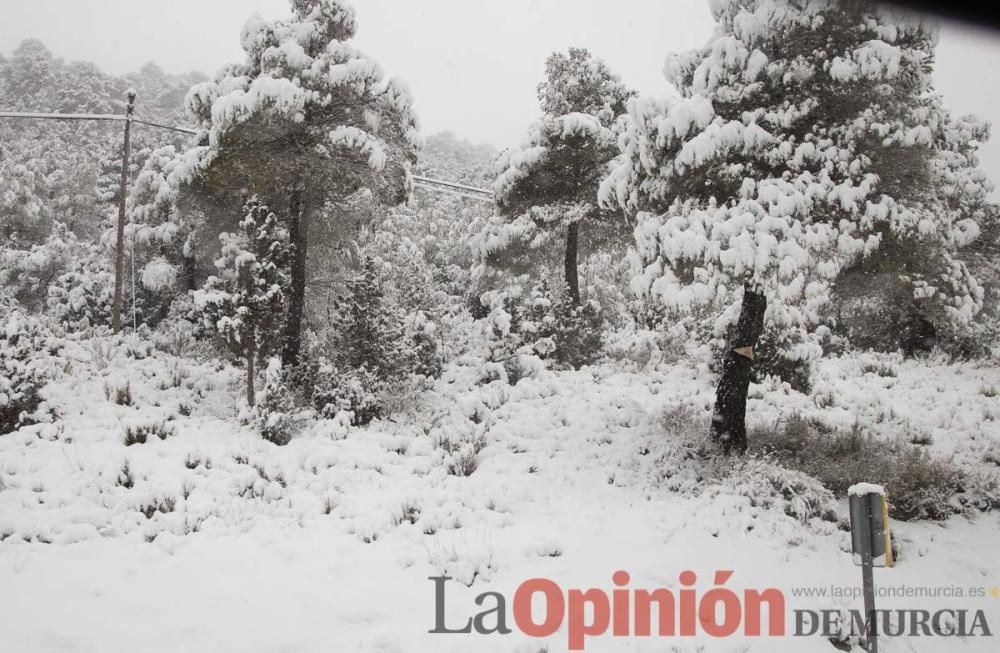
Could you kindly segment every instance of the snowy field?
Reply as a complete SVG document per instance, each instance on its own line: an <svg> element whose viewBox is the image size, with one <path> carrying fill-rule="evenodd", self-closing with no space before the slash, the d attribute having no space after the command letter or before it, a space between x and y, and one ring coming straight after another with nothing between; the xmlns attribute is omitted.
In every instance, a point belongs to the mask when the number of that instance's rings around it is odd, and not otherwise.
<svg viewBox="0 0 1000 653"><path fill-rule="evenodd" d="M852 563L844 497L837 498L839 524L774 495L774 502L759 502L761 478L753 473L698 485L685 483L683 469L663 470L686 436L663 427L682 405L697 424L712 408L714 374L686 363L645 366L619 360L573 372L541 372L512 386L500 381L477 386L474 367L456 363L404 415L357 429L330 420L313 423L286 447L276 447L231 420L240 398L240 370L199 364L99 338L68 350L62 374L45 392L62 417L0 438L0 623L4 651L281 652L304 651L559 651L568 648L565 627L551 638L434 634L434 576L447 575L447 623L460 625L476 613L474 598L484 590L510 595L523 580L546 576L564 588L611 587L611 573L627 569L636 588L676 587L679 572L691 568L708 579L716 569L732 569L731 589L776 587L784 590L789 608L859 608L860 599L792 597L795 586L858 586L861 572ZM794 410L835 423L865 422L884 438L896 437L909 419L928 435L933 454L976 466L1000 438L995 422L1000 400L987 389L1000 386L1000 370L968 364L914 363L869 355L823 361L811 397L776 386L752 386L750 424L769 424ZM1000 515L992 514L894 525L900 560L892 570L875 570L878 585L994 586L1000 582ZM831 644L819 637L774 639L616 638L588 638L587 651L831 651ZM899 638L882 643L886 651L994 651L991 638ZM168 437L125 446L126 430L151 423ZM1000 600L991 597L948 605L985 610L995 620ZM476 449L478 466L467 477L452 472ZM919 601L885 599L878 607L924 608ZM115 390L128 384L132 405L115 404Z"/></svg>
<svg viewBox="0 0 1000 653"><path fill-rule="evenodd" d="M972 33L870 0L639 0L620 6L561 0L491 3L283 0L147 3L89 2L87 33L56 3L17 3L0 18L0 653L834 653L875 653L862 612L862 515L872 517L876 591L881 653L997 653L1000 640L1000 220L988 70L1000 70L1000 40L980 34L960 58L952 47ZM859 486L879 501L859 513ZM886 505L892 537L876 525ZM179 50L197 67L182 74Z"/></svg>

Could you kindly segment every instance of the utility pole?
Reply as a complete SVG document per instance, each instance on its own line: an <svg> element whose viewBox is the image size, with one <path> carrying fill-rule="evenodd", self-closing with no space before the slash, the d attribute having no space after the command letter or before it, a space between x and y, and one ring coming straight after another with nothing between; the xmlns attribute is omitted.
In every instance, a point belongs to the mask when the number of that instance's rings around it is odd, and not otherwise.
<svg viewBox="0 0 1000 653"><path fill-rule="evenodd" d="M121 170L119 208L118 214L115 259L115 284L112 317L112 324L113 332L117 334L121 329L121 316L123 281L124 249L124 231L126 216L126 207L130 152L130 136L136 96L136 92L130 88L127 94L128 103L126 108L124 138Z"/></svg>

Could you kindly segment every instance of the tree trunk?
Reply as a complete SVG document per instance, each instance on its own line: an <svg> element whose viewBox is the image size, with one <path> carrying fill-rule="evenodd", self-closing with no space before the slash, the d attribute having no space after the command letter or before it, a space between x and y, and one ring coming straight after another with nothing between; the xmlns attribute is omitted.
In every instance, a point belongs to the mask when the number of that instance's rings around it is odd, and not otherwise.
<svg viewBox="0 0 1000 653"><path fill-rule="evenodd" d="M292 248L290 278L291 283L288 312L283 335L282 364L286 367L293 367L298 363L299 359L304 311L306 276L306 265L308 238L308 215L300 187L291 192L290 201L289 237Z"/></svg>
<svg viewBox="0 0 1000 653"><path fill-rule="evenodd" d="M248 404L252 409L255 405L255 390L254 386L255 374L255 345L251 339L246 355L246 360L247 376L246 380L247 386L247 400Z"/></svg>
<svg viewBox="0 0 1000 653"><path fill-rule="evenodd" d="M573 222L568 227L567 232L565 256L564 269L565 267L565 282L574 305L579 305L581 300L580 295L577 260L578 256L579 222Z"/></svg>
<svg viewBox="0 0 1000 653"><path fill-rule="evenodd" d="M763 331L764 325L764 315L767 303L765 295L753 289L748 281L744 288L741 310L734 336L730 344L731 348L725 355L722 374L718 385L710 435L713 440L720 444L725 453L746 453L747 441L745 418L747 398L755 347Z"/></svg>

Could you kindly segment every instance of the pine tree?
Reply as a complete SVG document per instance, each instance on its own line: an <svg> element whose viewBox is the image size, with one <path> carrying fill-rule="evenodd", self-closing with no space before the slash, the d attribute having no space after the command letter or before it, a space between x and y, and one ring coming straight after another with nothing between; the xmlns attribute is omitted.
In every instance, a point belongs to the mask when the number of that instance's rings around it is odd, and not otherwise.
<svg viewBox="0 0 1000 653"><path fill-rule="evenodd" d="M546 78L537 89L543 116L531 129L522 149L504 152L498 163L501 173L493 187L504 219L490 223L480 238L479 250L494 264L514 267L531 265L532 252L536 255L554 232L563 234L562 265L570 296L575 303L580 303L578 268L579 250L592 251L624 240L623 222L616 212L603 210L598 206L597 193L601 181L607 173L607 165L618 153L615 128L617 120L625 113L627 100L633 95L603 61L594 57L586 49L572 48L565 54L555 52L546 60ZM548 252L559 251L549 246Z"/></svg>
<svg viewBox="0 0 1000 653"><path fill-rule="evenodd" d="M255 408L255 420L257 428L264 439L281 446L289 443L296 424L296 419L293 415L295 408L291 393L284 379L281 364L279 358L270 358L264 373L264 385L259 403Z"/></svg>
<svg viewBox="0 0 1000 653"><path fill-rule="evenodd" d="M338 303L334 324L336 360L339 367L349 369L364 368L380 381L390 381L403 372L401 354L402 323L395 310L385 302L375 262L371 257L367 257L359 274L347 281L347 290Z"/></svg>
<svg viewBox="0 0 1000 653"><path fill-rule="evenodd" d="M959 257L960 248L975 239L977 214L959 206L944 177L968 179L967 197L981 201L987 184L981 176L967 173L974 160L951 158L942 171L945 152L975 150L974 131L962 130L932 91L930 79L936 33L925 21L870 2L722 0L711 3L718 26L712 41L703 49L669 57L664 71L683 97L658 100L644 98L632 104L621 164L602 186L601 201L637 215L634 287L646 298L662 303L678 317L692 319L709 337L724 338L739 314L739 296L748 274L769 296L764 339L788 362L807 361L819 353L812 334L823 333L822 325L843 329L853 318L844 308L873 284L892 289L904 302L883 307L897 328L915 313L939 331L959 331L968 326L982 305L982 290Z"/></svg>
<svg viewBox="0 0 1000 653"><path fill-rule="evenodd" d="M255 405L254 379L256 361L268 356L278 348L287 304L289 246L287 233L274 214L254 196L244 207L245 216L240 225L240 233L220 235L223 255L215 262L221 276L210 278L194 296L207 325L216 330L233 352L243 357L246 363L247 385L247 402L251 407Z"/></svg>
<svg viewBox="0 0 1000 653"><path fill-rule="evenodd" d="M54 97L56 77L56 69L59 63L45 45L37 39L26 39L12 52L5 68L6 84L6 98L10 103L6 105L8 109L30 111L52 111L55 107Z"/></svg>
<svg viewBox="0 0 1000 653"><path fill-rule="evenodd" d="M298 360L305 307L306 275L310 226L315 217L335 219L337 207L363 194L378 203L397 204L407 197L410 187L409 171L421 142L407 89L396 79L386 79L378 65L348 44L356 29L354 10L338 0L291 0L292 18L268 22L254 15L241 34L246 62L225 68L214 81L194 87L188 97L188 107L205 128L204 146L197 152L188 189L197 197L233 196L246 187L281 209L288 221L292 248L291 284L282 358L287 367Z"/></svg>

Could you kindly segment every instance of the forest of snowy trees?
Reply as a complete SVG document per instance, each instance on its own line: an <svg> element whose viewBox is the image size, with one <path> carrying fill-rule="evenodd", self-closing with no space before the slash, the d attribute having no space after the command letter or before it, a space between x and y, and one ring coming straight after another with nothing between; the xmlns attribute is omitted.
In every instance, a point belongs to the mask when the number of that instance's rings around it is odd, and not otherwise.
<svg viewBox="0 0 1000 653"><path fill-rule="evenodd" d="M125 227L124 329L112 334L116 226L123 123L0 118L0 540L58 541L65 528L56 517L35 522L17 493L63 482L31 458L46 443L76 438L77 419L95 409L74 398L83 386L107 414L82 438L109 444L101 472L84 482L76 500L145 517L115 522L117 531L141 530L150 542L161 532L192 533L191 520L227 514L219 505L190 504L183 523L170 521L189 502L187 480L182 491L141 452L160 440L192 443L169 454L205 478L255 466L250 480L204 490L353 512L333 498L332 486L294 479L318 468L320 455L303 454L290 471L273 472L274 450L393 432L392 450L402 457L434 454L416 478L438 467L449 477L473 477L491 450L519 453L523 444L502 439L552 410L550 431L572 423L575 412L606 420L627 446L578 423L582 452L618 472L600 472L612 488L629 482L651 461L654 485L683 494L720 482L721 493L769 497L781 519L836 521L828 510L849 484L882 473L901 519L943 518L1000 507L999 434L978 428L1000 415L994 403L1000 335L1000 212L977 149L989 139L989 124L951 112L932 82L938 29L925 19L865 1L712 0L715 29L704 48L669 54L651 47L649 67L661 68L676 93L648 97L628 87L596 51L573 47L550 54L537 80L538 115L521 144L501 151L448 132L424 135L405 81L386 75L376 59L351 45L362 16L341 0L291 0L287 17L271 20L252 16L239 35L246 56L214 74L170 75L151 63L121 78L88 63L62 61L37 39L0 54L0 111L123 114L127 89L135 89L137 118L194 130L195 136L136 123L132 134ZM220 453L214 470L202 460L213 429L262 442L249 459ZM421 523L422 533L448 528L427 497L391 524ZM414 186L414 175L488 189L494 202ZM709 432L750 456L719 473ZM936 422L922 419L920 406L972 402ZM710 427L713 412L739 410L739 432ZM565 434L524 475L576 445ZM123 504L94 499L83 486L140 498ZM758 310L759 328L748 341L740 312ZM741 385L724 398L719 376ZM356 527L367 545L383 532ZM878 406L871 394L900 392ZM489 571L488 563L471 573L469 584Z"/></svg>
<svg viewBox="0 0 1000 653"><path fill-rule="evenodd" d="M745 280L771 297L755 367L808 392L811 364L826 353L854 348L915 354L936 349L958 357L987 356L996 334L997 215L990 182L977 166L976 149L989 135L982 120L951 115L930 84L936 30L924 21L861 3L747 6L737 2L713 4L717 33L704 49L669 56L665 71L679 96L638 97L595 55L579 47L551 55L537 89L541 114L521 146L498 154L443 133L423 141L406 86L349 44L357 26L354 11L340 2L295 2L288 20L251 19L241 35L247 61L223 68L214 80L165 74L152 63L121 79L87 63L64 63L33 39L0 60L0 104L4 109L73 113L122 113L125 88L137 90L140 118L200 128L195 138L155 129L137 129L131 162L126 234L130 270L124 311L145 340L157 331L199 341L245 365L248 403L268 358L278 357L299 403L323 414L347 409L361 424L382 413L373 394L413 373L429 375L473 346L467 336L474 323L485 336L484 365L518 376L535 363L578 368L601 357L604 331L649 328L672 340L705 344L720 356L738 311ZM1 121L2 282L6 305L57 333L78 336L107 330L112 307L110 258L120 148L116 124ZM413 172L495 190L497 209L459 198L412 190ZM8 398L6 431L33 419Z"/></svg>

